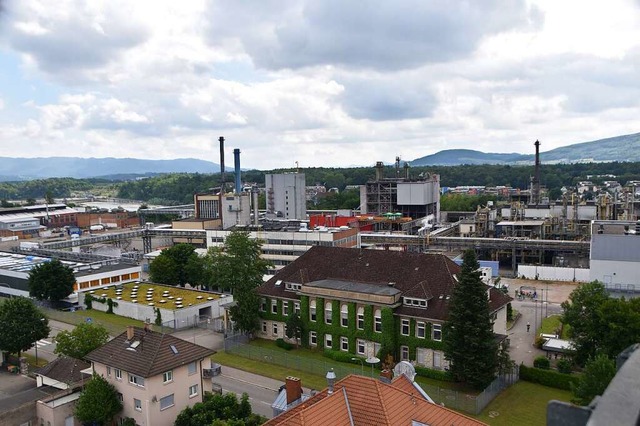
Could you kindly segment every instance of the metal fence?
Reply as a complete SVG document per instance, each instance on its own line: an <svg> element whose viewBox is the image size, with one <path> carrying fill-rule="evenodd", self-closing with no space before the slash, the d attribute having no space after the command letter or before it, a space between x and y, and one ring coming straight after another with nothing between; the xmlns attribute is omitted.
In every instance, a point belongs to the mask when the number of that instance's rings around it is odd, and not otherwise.
<svg viewBox="0 0 640 426"><path fill-rule="evenodd" d="M357 374L369 376L374 374L368 365L349 366L329 359L321 361L304 357L289 353L248 344L248 339L243 334L226 338L224 344L226 352L254 360L323 376L333 367L338 380L350 374ZM476 415L481 413L492 400L501 392L519 380L519 370L516 366L509 374L499 376L486 388L480 394L473 394L445 388L425 383L419 383L424 391L437 403L456 410Z"/></svg>

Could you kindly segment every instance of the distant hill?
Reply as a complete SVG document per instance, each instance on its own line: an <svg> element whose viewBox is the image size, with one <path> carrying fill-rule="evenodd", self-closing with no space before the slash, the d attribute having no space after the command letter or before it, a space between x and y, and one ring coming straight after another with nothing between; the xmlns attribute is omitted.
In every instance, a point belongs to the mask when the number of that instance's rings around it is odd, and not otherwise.
<svg viewBox="0 0 640 426"><path fill-rule="evenodd" d="M206 161L188 158L169 160L150 160L126 158L84 158L62 157L36 158L20 158L0 157L1 181L14 181L56 177L66 177L79 178L152 175L163 173L220 173L220 165ZM224 169L232 171L233 169L228 166Z"/></svg>
<svg viewBox="0 0 640 426"><path fill-rule="evenodd" d="M613 161L626 162L640 162L640 133L620 136L588 142L574 144L540 153L542 163L612 162ZM533 163L535 154L517 154L485 153L481 151L458 149L440 151L434 154L419 158L410 162L411 166L455 165L468 164L510 164ZM532 145L532 153L534 149Z"/></svg>

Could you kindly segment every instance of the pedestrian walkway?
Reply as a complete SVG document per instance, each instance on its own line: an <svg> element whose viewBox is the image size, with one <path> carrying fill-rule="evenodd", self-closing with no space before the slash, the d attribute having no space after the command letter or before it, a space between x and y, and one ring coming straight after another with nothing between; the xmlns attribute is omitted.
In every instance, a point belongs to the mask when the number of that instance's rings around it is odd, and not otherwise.
<svg viewBox="0 0 640 426"><path fill-rule="evenodd" d="M52 344L53 342L48 340L42 339L40 339L35 343L38 348L41 348Z"/></svg>

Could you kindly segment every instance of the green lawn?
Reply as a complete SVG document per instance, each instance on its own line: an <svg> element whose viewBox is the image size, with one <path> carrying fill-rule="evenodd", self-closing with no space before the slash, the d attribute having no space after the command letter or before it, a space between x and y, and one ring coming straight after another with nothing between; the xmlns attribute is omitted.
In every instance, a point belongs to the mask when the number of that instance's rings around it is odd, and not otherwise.
<svg viewBox="0 0 640 426"><path fill-rule="evenodd" d="M560 316L558 315L554 315L543 319L542 324L539 331L540 333L551 334L555 334L556 330L560 329L561 325ZM562 339L568 339L569 326L565 324L562 328L562 335L559 337Z"/></svg>
<svg viewBox="0 0 640 426"><path fill-rule="evenodd" d="M84 310L73 312L66 312L45 308L40 308L47 318L75 325L86 322L87 318L91 318L92 322L99 324L105 327L110 335L114 336L123 333L128 325L143 327L144 322L130 318L95 310Z"/></svg>
<svg viewBox="0 0 640 426"><path fill-rule="evenodd" d="M546 408L548 401L554 399L568 402L571 398L571 392L547 387L541 385L523 381L520 381L497 396L485 409L480 415L474 417L493 426L507 426L516 425L521 426L546 425Z"/></svg>

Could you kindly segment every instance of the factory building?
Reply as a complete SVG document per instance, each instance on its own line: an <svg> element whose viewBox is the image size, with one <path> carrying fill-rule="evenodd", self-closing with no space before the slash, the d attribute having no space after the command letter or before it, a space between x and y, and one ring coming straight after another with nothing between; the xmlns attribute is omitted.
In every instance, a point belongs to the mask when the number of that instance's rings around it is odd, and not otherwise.
<svg viewBox="0 0 640 426"><path fill-rule="evenodd" d="M285 173L281 174L265 174L265 183L267 202L267 218L295 219L302 220L306 220L306 192L305 177L304 173Z"/></svg>
<svg viewBox="0 0 640 426"><path fill-rule="evenodd" d="M640 262L640 222L624 221L597 220L592 222L591 227L590 280L597 280L603 283L610 291L621 292L635 292L640 291L640 275L638 274Z"/></svg>

